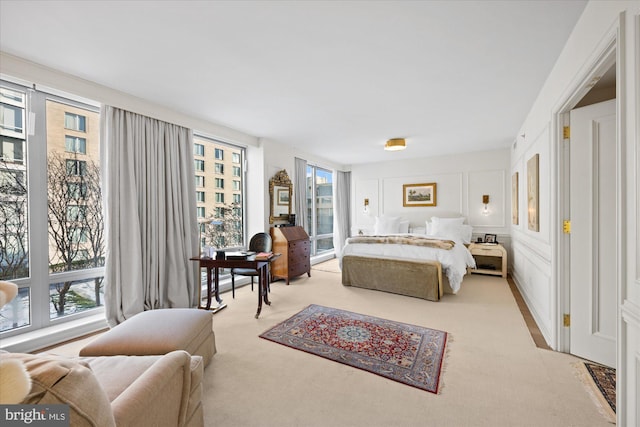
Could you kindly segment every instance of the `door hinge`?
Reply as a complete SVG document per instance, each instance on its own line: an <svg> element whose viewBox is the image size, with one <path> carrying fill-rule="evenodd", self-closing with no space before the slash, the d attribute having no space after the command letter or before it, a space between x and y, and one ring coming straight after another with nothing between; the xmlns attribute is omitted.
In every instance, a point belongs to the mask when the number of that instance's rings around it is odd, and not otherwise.
<svg viewBox="0 0 640 427"><path fill-rule="evenodd" d="M564 314L563 317L563 323L564 327L570 327L571 319L571 318L570 314Z"/></svg>
<svg viewBox="0 0 640 427"><path fill-rule="evenodd" d="M564 220L563 223L563 232L566 234L570 234L571 232L571 220Z"/></svg>
<svg viewBox="0 0 640 427"><path fill-rule="evenodd" d="M569 139L570 137L570 126L564 126L563 129L563 139Z"/></svg>

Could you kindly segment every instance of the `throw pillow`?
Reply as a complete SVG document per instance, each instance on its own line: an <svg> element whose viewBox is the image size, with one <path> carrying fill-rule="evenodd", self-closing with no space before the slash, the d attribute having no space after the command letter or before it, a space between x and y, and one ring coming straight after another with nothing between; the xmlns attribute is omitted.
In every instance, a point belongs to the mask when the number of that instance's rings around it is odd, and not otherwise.
<svg viewBox="0 0 640 427"><path fill-rule="evenodd" d="M30 393L21 403L26 404L64 404L69 405L70 424L74 426L116 426L109 399L87 364L57 356L13 353L5 353L1 357L22 361L31 377L32 385Z"/></svg>
<svg viewBox="0 0 640 427"><path fill-rule="evenodd" d="M399 232L400 221L400 217L389 217L381 216L375 218L374 234L377 235L395 234Z"/></svg>

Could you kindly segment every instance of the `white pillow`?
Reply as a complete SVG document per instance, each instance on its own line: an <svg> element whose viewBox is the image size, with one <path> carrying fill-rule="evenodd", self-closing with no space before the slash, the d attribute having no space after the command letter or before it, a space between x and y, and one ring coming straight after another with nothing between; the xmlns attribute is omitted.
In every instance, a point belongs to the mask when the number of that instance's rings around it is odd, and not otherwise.
<svg viewBox="0 0 640 427"><path fill-rule="evenodd" d="M465 219L464 217L452 218L448 218L432 217L432 223L437 224L452 224L461 225L463 224Z"/></svg>
<svg viewBox="0 0 640 427"><path fill-rule="evenodd" d="M428 220L426 222L426 229L425 234L430 235L432 235L432 230L431 232L432 227L432 223Z"/></svg>
<svg viewBox="0 0 640 427"><path fill-rule="evenodd" d="M409 233L409 229L410 221L406 220L404 221L400 221L399 224L398 233L407 234Z"/></svg>
<svg viewBox="0 0 640 427"><path fill-rule="evenodd" d="M471 243L472 235L472 226L465 224L457 224L454 222L444 221L446 222L434 221L431 227L429 235L446 238L453 240L461 241L466 244Z"/></svg>
<svg viewBox="0 0 640 427"><path fill-rule="evenodd" d="M399 233L400 223L400 217L387 217L384 216L375 218L374 233L376 235L395 234Z"/></svg>
<svg viewBox="0 0 640 427"><path fill-rule="evenodd" d="M463 224L461 226L460 224L461 238L463 243L466 244L470 244L471 242L473 230L471 225Z"/></svg>
<svg viewBox="0 0 640 427"><path fill-rule="evenodd" d="M427 231L426 227L414 227L411 229L411 233L416 234L420 234L424 235L427 234L426 229Z"/></svg>

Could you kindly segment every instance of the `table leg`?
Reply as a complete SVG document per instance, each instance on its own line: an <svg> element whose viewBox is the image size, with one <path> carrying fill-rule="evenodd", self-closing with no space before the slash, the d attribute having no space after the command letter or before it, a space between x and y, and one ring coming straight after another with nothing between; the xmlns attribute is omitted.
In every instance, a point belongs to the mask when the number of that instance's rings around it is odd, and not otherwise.
<svg viewBox="0 0 640 427"><path fill-rule="evenodd" d="M255 317L257 320L261 312L262 306L262 292L263 282L261 277L260 276L258 287L259 287L258 294L258 306L257 311L255 315Z"/></svg>
<svg viewBox="0 0 640 427"><path fill-rule="evenodd" d="M212 284L211 268L209 267L205 267L207 272L207 293L206 310L210 310L211 306L211 302Z"/></svg>
<svg viewBox="0 0 640 427"><path fill-rule="evenodd" d="M268 268L268 264L264 264L266 265L261 269L261 273L263 277L262 284L263 282L264 294L264 301L267 305L271 305L271 303L268 298L269 289Z"/></svg>
<svg viewBox="0 0 640 427"><path fill-rule="evenodd" d="M215 266L215 280L214 284L215 298L219 305L223 302L222 301L219 295L219 268Z"/></svg>

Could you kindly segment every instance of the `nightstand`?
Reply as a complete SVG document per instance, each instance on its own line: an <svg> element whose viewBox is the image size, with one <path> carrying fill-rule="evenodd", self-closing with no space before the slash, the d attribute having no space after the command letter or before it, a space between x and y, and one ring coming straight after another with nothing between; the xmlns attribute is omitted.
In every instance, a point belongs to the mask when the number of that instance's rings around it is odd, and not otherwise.
<svg viewBox="0 0 640 427"><path fill-rule="evenodd" d="M504 247L499 244L476 243L472 243L467 247L476 261L476 269L471 269L471 273L485 274L501 276L506 279L507 271L507 253Z"/></svg>

